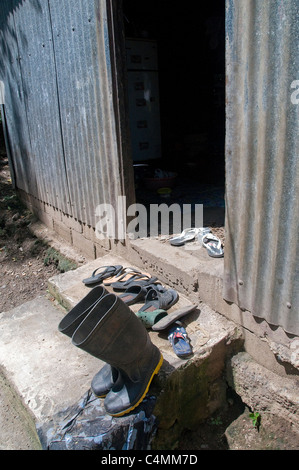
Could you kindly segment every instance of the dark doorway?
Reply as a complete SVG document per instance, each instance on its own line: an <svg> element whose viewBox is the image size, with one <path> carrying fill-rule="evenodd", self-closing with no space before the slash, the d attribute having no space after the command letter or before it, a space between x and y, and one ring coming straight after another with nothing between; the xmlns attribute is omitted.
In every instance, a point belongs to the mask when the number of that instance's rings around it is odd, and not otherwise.
<svg viewBox="0 0 299 470"><path fill-rule="evenodd" d="M140 150L145 149L144 157L133 158L137 203L161 203L204 204L204 212L207 207L219 209L223 225L224 216L225 158L224 152L225 140L225 0L214 0L199 3L164 0L123 0L123 8L126 39L135 39L141 42L153 41L157 48L157 71L159 87L159 126L154 117L152 126L160 133L160 153L156 151L159 143L150 135L149 139L140 139ZM154 182L157 176L157 168L159 177L164 177L164 187L161 191ZM148 159L150 145L154 142L156 146L154 151ZM146 118L138 121L140 127L142 122L147 125ZM156 106L156 96L151 96L152 102ZM138 61L138 53L133 57ZM178 175L172 180L173 175Z"/></svg>

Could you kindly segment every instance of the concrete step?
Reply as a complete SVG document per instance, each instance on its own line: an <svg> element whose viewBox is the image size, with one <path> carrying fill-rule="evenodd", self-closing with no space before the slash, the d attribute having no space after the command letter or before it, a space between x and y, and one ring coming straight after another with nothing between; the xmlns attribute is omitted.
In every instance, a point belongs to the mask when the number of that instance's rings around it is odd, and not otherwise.
<svg viewBox="0 0 299 470"><path fill-rule="evenodd" d="M37 422L44 422L48 420L56 413L78 401L84 392L90 385L90 377L98 368L98 361L92 357L88 357L88 362L85 354L71 345L69 340L58 332L57 326L64 314L61 308L46 297L40 296L10 311L2 313L0 317L0 362L3 369L3 373L12 384Z"/></svg>
<svg viewBox="0 0 299 470"><path fill-rule="evenodd" d="M197 309L182 321L192 342L194 355L186 361L178 358L174 353L165 335L150 331L151 340L161 349L164 359L164 364L152 387L157 393L158 398L154 411L159 421L159 427L154 445L158 448L171 448L181 429L195 429L226 402L225 394L227 385L233 388L249 408L256 410L266 410L266 414L275 420L281 417L298 433L299 425L295 418L298 414L298 375L281 376L258 364L254 358L244 351L243 337L237 325L216 312L209 305L197 299L202 298L202 291L205 290L205 298L210 304L218 303L217 297L222 297L218 287L222 276L223 260L207 259L205 251L197 252L197 256L192 255L192 246L189 250L175 249L160 240L137 240L132 243L132 248L128 256L129 261L113 255L108 255L84 266L71 274L58 276L50 280L51 292L69 309L88 291L82 283L82 279L90 274L99 265L120 264L127 266L143 267L149 274L156 275L163 284L177 289L180 295L180 302L172 307L169 312L192 303L197 303ZM140 305L130 307L136 310Z"/></svg>
<svg viewBox="0 0 299 470"><path fill-rule="evenodd" d="M158 396L154 412L159 422L159 426L154 445L158 448L173 448L182 429L195 429L201 421L214 412L222 403L225 398L225 384L222 379L226 358L239 350L242 344L242 337L240 332L233 323L218 314L205 304L198 301L196 310L184 317L183 322L191 342L193 350L193 356L187 360L181 359L175 354L164 332L149 331L152 342L159 347L164 358L164 362L160 372L153 382L151 389ZM131 266L141 270L140 265L132 265L131 261L112 254L88 263L74 271L58 275L49 280L49 291L68 311L91 290L83 284L82 279L89 277L96 267L119 264L125 267ZM179 292L179 301L168 312L172 312L179 308L195 304L187 296ZM137 311L142 304L131 305L132 311ZM93 374L90 374L88 379L92 380ZM81 372L76 369L76 374ZM88 359L88 363L94 359Z"/></svg>
<svg viewBox="0 0 299 470"><path fill-rule="evenodd" d="M69 420L72 429L72 416L77 414L79 409L83 424L89 421L91 410L101 419L97 423L101 444L97 439L96 448L102 449L115 448L114 438L119 436L119 429L121 425L123 439L126 439L126 433L136 425L138 429L152 429L159 423L152 446L157 449L171 449L175 447L182 431L186 429L196 429L200 422L205 419L221 406L225 398L225 383L222 378L226 359L239 350L242 344L241 334L234 324L215 312L202 302L198 302L196 309L182 320L193 346L193 355L187 360L179 359L172 349L165 333L149 331L152 341L160 348L164 359L163 366L151 385L147 402L141 410L137 409L133 415L122 418L106 418L102 400L95 401L88 395L92 378L102 366L102 362L73 346L70 339L58 331L58 324L65 314L88 293L89 289L82 283L82 279L89 276L99 266L120 264L124 266L132 266L132 261L108 253L102 258L92 261L73 271L55 276L49 280L49 292L52 297L38 297L10 311L0 313L0 363L2 367L1 379L5 384L9 384L22 403L24 411L30 423L35 423L44 448L49 448L54 433L63 435L60 444L67 447L68 442L65 437L67 426L62 430L58 427ZM177 309L195 303L177 289L180 295L179 302L169 310L169 313ZM152 397L156 397L154 403L155 423L152 422ZM129 446L142 445L136 438ZM135 311L143 304L136 304L130 308ZM100 435L104 428L105 439ZM112 435L106 433L108 427ZM82 443L75 443L79 448Z"/></svg>
<svg viewBox="0 0 299 470"><path fill-rule="evenodd" d="M185 295L191 300L200 300L211 307L213 310L220 311L223 306L222 287L222 281L224 266L224 258L213 258L208 255L206 249L200 246L197 241L190 242L184 246L176 247L170 245L167 238L159 237L151 238L131 240L128 255L129 259L134 263L147 269L154 275L158 276L161 281L175 288Z"/></svg>
<svg viewBox="0 0 299 470"><path fill-rule="evenodd" d="M228 383L232 385L237 393L250 409L257 411L264 415L268 415L275 416L289 425L297 435L297 445L299 445L299 401L298 397L299 387L299 383L298 376L281 377L256 362L246 351L240 352L230 359L230 365L227 369L227 377Z"/></svg>
<svg viewBox="0 0 299 470"><path fill-rule="evenodd" d="M154 402L150 398L132 414L121 418L112 418L106 414L103 405L103 400L95 398L90 392L91 379L104 363L73 346L69 338L59 333L57 326L66 312L57 302L44 297L38 297L14 309L0 315L0 394L1 398L0 421L0 450L30 450L49 449L53 450L84 449L130 449L135 447L145 450L155 428L155 419L152 414ZM75 429L80 428L80 439L71 437ZM76 427L73 423L76 416Z"/></svg>
<svg viewBox="0 0 299 470"><path fill-rule="evenodd" d="M212 307L216 297L217 284L222 274L223 260L208 259L202 251L194 255L191 250L176 250L159 240L135 240L125 257L110 253L73 271L49 279L49 292L52 297L39 297L15 309L0 314L0 386L2 398L7 390L7 401L11 403L11 395L18 404L16 415L23 415L24 428L30 436L27 440L26 449L40 447L37 436L32 431L35 423L44 448L64 448L69 448L69 434L73 428L73 417L81 415L77 428L86 434L84 442L72 442L76 449L85 448L107 449L116 448L114 438L121 434L127 448L143 448L151 440L151 449L174 449L183 430L196 430L200 424L222 407L226 400L227 381L249 405L260 410L258 402L263 403L261 396L268 396L264 392L255 397L256 386L249 367L258 367L254 361L241 361L242 355L237 355L243 348L243 337L237 325L214 311ZM93 398L89 395L91 379L104 363L73 346L70 339L59 333L57 327L66 312L84 297L90 290L81 281L100 266L117 264L136 267L157 276L164 285L176 288L180 296L179 302L170 309L169 313L181 307L196 303L197 308L182 320L193 346L193 356L184 361L175 355L165 333L149 332L151 339L160 349L164 358L163 366L151 385L147 399L134 413L123 418L113 418L106 416L102 400ZM8 429L6 420L6 444L2 445L0 436L0 448L25 448L16 444L15 423ZM86 433L92 416L97 432L96 439L92 439ZM148 434L143 442L135 438L141 430L142 435ZM130 307L135 311L140 308L140 303ZM228 369L232 369L233 379L227 376ZM10 428L13 442L9 444L9 430ZM282 386L281 399L283 403L284 390ZM253 384L247 395L248 384ZM269 397L274 393L268 387ZM55 442L55 436L62 440Z"/></svg>

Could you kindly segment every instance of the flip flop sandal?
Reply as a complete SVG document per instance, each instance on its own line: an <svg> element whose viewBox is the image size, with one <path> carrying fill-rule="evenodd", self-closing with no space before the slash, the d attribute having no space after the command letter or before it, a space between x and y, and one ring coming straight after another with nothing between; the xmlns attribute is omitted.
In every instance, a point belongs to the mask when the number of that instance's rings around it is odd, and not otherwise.
<svg viewBox="0 0 299 470"><path fill-rule="evenodd" d="M87 278L82 281L87 286L96 284L100 283L105 279L109 278L117 274L121 271L123 267L120 265L117 265L113 266L103 266L98 268L93 272L91 277ZM102 270L101 273L97 271Z"/></svg>
<svg viewBox="0 0 299 470"><path fill-rule="evenodd" d="M196 305L192 305L190 306L181 308L169 314L153 325L152 330L155 331L161 331L167 328L179 319L194 311L197 307Z"/></svg>
<svg viewBox="0 0 299 470"><path fill-rule="evenodd" d="M185 244L187 242L194 240L196 236L198 233L198 229L196 228L190 228L183 230L181 234L178 236L170 239L169 241L171 245L176 246L181 246Z"/></svg>
<svg viewBox="0 0 299 470"><path fill-rule="evenodd" d="M136 315L141 321L147 329L149 329L153 327L155 323L159 322L162 319L166 316L167 316L167 312L165 310L161 309L155 309L157 310L149 311L140 311L136 312Z"/></svg>
<svg viewBox="0 0 299 470"><path fill-rule="evenodd" d="M207 249L209 256L217 258L225 256L224 255L224 253L221 242L217 237L212 234L208 234L203 237L202 241L202 245Z"/></svg>
<svg viewBox="0 0 299 470"><path fill-rule="evenodd" d="M134 285L130 287L129 287L124 293L119 295L119 297L122 301L128 305L128 306L138 302L139 301L144 300L148 292L146 287L138 286L139 285Z"/></svg>
<svg viewBox="0 0 299 470"><path fill-rule="evenodd" d="M103 282L106 286L110 286L113 282L118 282L121 278L123 281L126 280L130 279L133 274L140 273L140 271L139 271L134 268L130 267L125 267L127 268L122 268L119 272L112 276L111 276L108 278Z"/></svg>
<svg viewBox="0 0 299 470"><path fill-rule="evenodd" d="M168 333L168 339L170 342L176 355L181 358L184 358L189 356L192 354L192 350L188 336L184 327L178 325L174 325L170 330Z"/></svg>
<svg viewBox="0 0 299 470"><path fill-rule="evenodd" d="M143 273L136 273L136 272L131 274L131 278L130 276L129 279L122 279L122 277L119 278L119 281L109 284L114 290L118 291L125 290L134 285L145 287L150 285L157 281L157 277L151 277L150 275Z"/></svg>
<svg viewBox="0 0 299 470"><path fill-rule="evenodd" d="M145 299L145 303L143 307L138 312L144 312L153 311L159 309L168 310L172 306L178 301L179 297L178 293L173 289L168 289L162 288L164 289L160 291L153 288L148 291Z"/></svg>
<svg viewBox="0 0 299 470"><path fill-rule="evenodd" d="M211 232L211 230L207 227L203 227L198 229L198 233L197 238L200 244L202 245L202 241L205 235L210 234Z"/></svg>

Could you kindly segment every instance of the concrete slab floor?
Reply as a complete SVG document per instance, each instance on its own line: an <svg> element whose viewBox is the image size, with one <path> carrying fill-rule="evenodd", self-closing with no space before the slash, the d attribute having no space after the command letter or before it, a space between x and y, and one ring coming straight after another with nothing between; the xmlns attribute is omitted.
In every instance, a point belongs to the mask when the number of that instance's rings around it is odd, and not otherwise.
<svg viewBox="0 0 299 470"><path fill-rule="evenodd" d="M49 299L42 297L37 298L1 315L0 332L0 361L8 378L13 384L26 405L38 421L44 421L60 410L72 404L81 397L82 391L90 387L90 376L95 373L101 366L100 361L92 357L86 358L87 354L71 345L70 339L60 333L57 327L63 315L61 309L55 307Z"/></svg>

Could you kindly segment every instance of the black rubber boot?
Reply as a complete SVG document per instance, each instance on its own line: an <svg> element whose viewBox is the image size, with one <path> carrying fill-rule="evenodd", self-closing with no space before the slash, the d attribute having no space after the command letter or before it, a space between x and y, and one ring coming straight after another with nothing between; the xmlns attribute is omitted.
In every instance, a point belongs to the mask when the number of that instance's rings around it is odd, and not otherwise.
<svg viewBox="0 0 299 470"><path fill-rule="evenodd" d="M106 397L104 403L106 411L112 416L120 416L129 412L133 409L144 399L154 375L158 372L163 362L163 358L159 350L151 341L146 329L129 307L114 294L108 294L97 303L77 329L72 338L73 344L94 356L106 362L119 371L118 379Z"/></svg>
<svg viewBox="0 0 299 470"><path fill-rule="evenodd" d="M100 398L104 398L109 392L118 379L119 373L118 369L109 365L111 364L105 364L101 370L95 375L91 383L91 388L93 392L96 396Z"/></svg>
<svg viewBox="0 0 299 470"><path fill-rule="evenodd" d="M76 329L102 297L108 294L108 291L102 286L96 286L73 308L67 314L61 321L58 327L59 331L67 336L72 337ZM116 381L119 375L118 370L113 368L110 365L106 364L94 377L91 387L96 396L101 397L105 397Z"/></svg>
<svg viewBox="0 0 299 470"><path fill-rule="evenodd" d="M58 326L58 330L71 338L77 328L80 324L86 317L91 310L96 304L103 296L108 294L108 291L102 286L97 286L92 289L82 300L71 309L61 321Z"/></svg>

